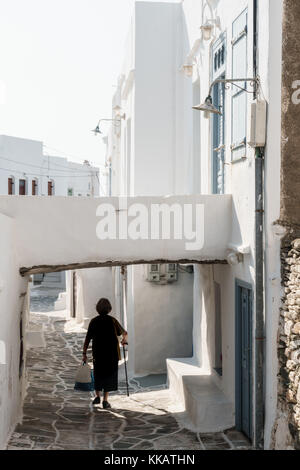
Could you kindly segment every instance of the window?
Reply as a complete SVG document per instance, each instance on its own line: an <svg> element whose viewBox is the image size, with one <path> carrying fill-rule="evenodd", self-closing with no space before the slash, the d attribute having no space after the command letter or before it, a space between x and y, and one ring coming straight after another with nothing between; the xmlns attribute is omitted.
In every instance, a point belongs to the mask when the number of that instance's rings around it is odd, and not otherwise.
<svg viewBox="0 0 300 470"><path fill-rule="evenodd" d="M26 195L26 180L24 179L20 179L19 182L19 195Z"/></svg>
<svg viewBox="0 0 300 470"><path fill-rule="evenodd" d="M193 115L193 164L191 165L190 176L190 180L192 189L194 194L197 194L201 193L201 168L200 161L201 163L200 136L200 112L194 112ZM200 92L200 79L193 83L193 103L200 103L201 99Z"/></svg>
<svg viewBox="0 0 300 470"><path fill-rule="evenodd" d="M52 181L48 181L48 196L52 196L54 193L54 182Z"/></svg>
<svg viewBox="0 0 300 470"><path fill-rule="evenodd" d="M38 195L38 183L36 179L33 179L32 182L32 194L33 196Z"/></svg>
<svg viewBox="0 0 300 470"><path fill-rule="evenodd" d="M9 177L8 180L8 195L13 195L15 193L14 188L14 179L13 177Z"/></svg>
<svg viewBox="0 0 300 470"><path fill-rule="evenodd" d="M232 156L232 160L237 160L246 157L247 116L247 92L241 89L240 87L247 88L247 82L241 82L238 87L232 84L232 141L231 146ZM232 33L232 78L247 78L248 73L247 54L247 9L233 22Z"/></svg>

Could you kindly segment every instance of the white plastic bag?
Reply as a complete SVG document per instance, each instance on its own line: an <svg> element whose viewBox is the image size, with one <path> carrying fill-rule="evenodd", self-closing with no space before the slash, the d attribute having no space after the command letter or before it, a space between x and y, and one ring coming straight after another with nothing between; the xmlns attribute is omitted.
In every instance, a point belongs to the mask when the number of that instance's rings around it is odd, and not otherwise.
<svg viewBox="0 0 300 470"><path fill-rule="evenodd" d="M82 363L79 368L76 375L75 381L79 383L90 383L91 381L91 369L88 363Z"/></svg>

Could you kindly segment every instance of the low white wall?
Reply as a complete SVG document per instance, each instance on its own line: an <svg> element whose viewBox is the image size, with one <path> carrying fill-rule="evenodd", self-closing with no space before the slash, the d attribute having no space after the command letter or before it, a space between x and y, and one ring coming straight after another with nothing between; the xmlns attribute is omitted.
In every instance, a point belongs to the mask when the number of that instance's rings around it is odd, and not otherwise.
<svg viewBox="0 0 300 470"><path fill-rule="evenodd" d="M0 335L1 349L5 357L0 357L0 449L4 447L9 434L12 430L21 412L22 396L24 383L23 376L19 378L20 338L20 326L21 314L23 319L23 333L25 337L25 332L28 309L27 280L21 278L18 272L14 246L15 228L15 222L10 218L0 214L0 287ZM23 349L25 353L25 343Z"/></svg>
<svg viewBox="0 0 300 470"><path fill-rule="evenodd" d="M134 345L135 359L134 368L136 374L157 373L162 373L166 371L166 359L172 357L191 357L193 348L192 332L193 318L193 275L186 272L179 272L177 282L165 285L156 285L146 280L146 265L141 265L133 268L134 272Z"/></svg>

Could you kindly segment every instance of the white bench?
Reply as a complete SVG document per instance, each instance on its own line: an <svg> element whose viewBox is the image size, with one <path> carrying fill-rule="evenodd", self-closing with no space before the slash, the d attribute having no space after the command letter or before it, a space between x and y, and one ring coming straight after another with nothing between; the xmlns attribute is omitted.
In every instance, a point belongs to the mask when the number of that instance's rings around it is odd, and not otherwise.
<svg viewBox="0 0 300 470"><path fill-rule="evenodd" d="M191 421L193 429L201 433L219 432L234 426L234 418L233 405L215 383L214 379L194 363L192 358L186 358L182 359L167 359L168 382L170 391L178 402L184 407L187 417Z"/></svg>

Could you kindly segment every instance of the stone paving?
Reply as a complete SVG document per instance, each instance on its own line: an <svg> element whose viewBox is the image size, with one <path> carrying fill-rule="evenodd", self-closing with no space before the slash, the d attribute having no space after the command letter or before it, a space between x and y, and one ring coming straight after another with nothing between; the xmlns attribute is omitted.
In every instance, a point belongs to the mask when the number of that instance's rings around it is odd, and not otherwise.
<svg viewBox="0 0 300 470"><path fill-rule="evenodd" d="M55 288L39 286L35 286L31 288L30 302L30 306L31 312L48 312L54 310L54 303L58 300L59 294L64 291L60 288Z"/></svg>
<svg viewBox="0 0 300 470"><path fill-rule="evenodd" d="M17 425L8 442L7 450L23 449L42 450L90 450L97 449L112 450L137 449L154 450L219 450L249 449L249 443L242 434L234 430L230 430L223 433L205 434L194 433L183 427L176 419L176 408L165 385L149 380L131 379L130 384L130 399L126 395L126 387L121 369L119 391L110 395L111 410L104 410L99 406L93 407L91 403L93 397L91 393L74 391L74 378L80 362L84 333L66 333L65 328L65 319L47 314L31 314L31 321L35 328L39 327L43 329L47 347L31 349L27 352L26 366L28 381L27 393L24 404L22 423Z"/></svg>

